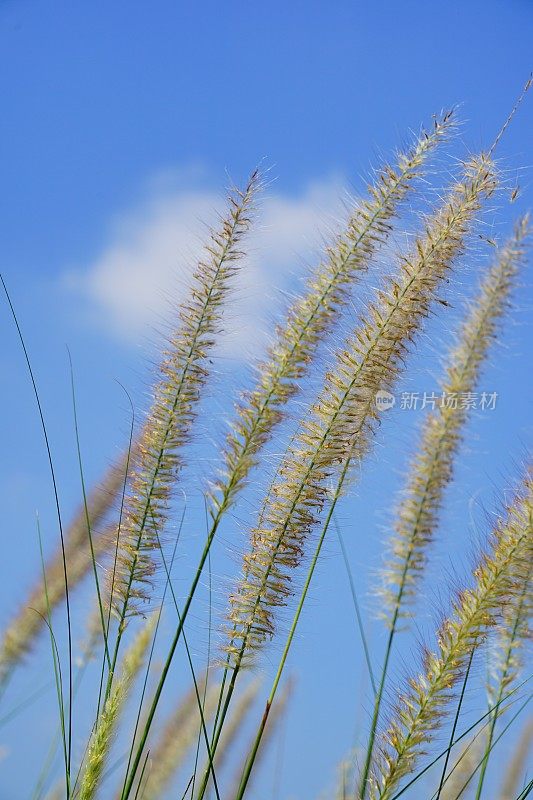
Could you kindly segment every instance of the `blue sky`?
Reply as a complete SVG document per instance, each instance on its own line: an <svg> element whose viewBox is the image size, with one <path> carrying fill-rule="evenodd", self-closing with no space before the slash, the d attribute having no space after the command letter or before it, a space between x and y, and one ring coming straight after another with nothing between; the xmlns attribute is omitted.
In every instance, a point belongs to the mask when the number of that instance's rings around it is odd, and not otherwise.
<svg viewBox="0 0 533 800"><path fill-rule="evenodd" d="M218 419L231 413L226 399L248 375L242 359L259 355L282 295L314 260L320 240L340 216L343 192L363 192L365 175L434 113L458 103L463 125L451 150L453 157L490 145L532 68L533 5L527 0L453 2L278 2L260 3L29 2L0 2L1 222L0 268L15 303L39 384L56 461L65 516L75 508L79 497L66 345L74 360L86 478L94 481L124 443L129 426L128 406L118 382L127 387L138 409L144 408L161 329L181 296L204 229L222 203L228 176L239 183L260 162L268 171L268 183L247 274L228 319L229 336L218 358L219 383L206 407ZM333 578L341 568L340 552L331 538L290 665L299 678L294 714L288 726L282 781L284 798L310 798L333 779L336 764L350 746L355 721L344 709L357 699L361 661L355 633L341 658L336 644L353 623L347 587L337 590ZM38 570L34 511L41 515L47 550L56 543L51 492L36 410L12 322L5 305L0 310L2 390L0 488L3 509L4 557L0 622L8 618ZM531 279L529 272L518 294L513 321L485 374L483 385L500 393L501 403L493 416L473 419L458 482L444 513L443 528L482 537L486 510L515 474L528 442ZM356 567L376 568L391 491L399 490L417 416L397 427L385 423L367 477L341 511L345 537ZM533 97L528 97L498 150L508 187L521 184L519 200L510 208L502 192L487 219L492 234L505 235L515 215L533 205L530 165ZM27 715L0 733L8 738L0 782L0 800L26 799L31 787L16 771L32 751L24 737ZM433 389L450 322L436 320L419 345L410 386ZM205 478L224 429L204 421L200 427L198 476ZM222 609L238 547L230 523L222 541L218 607ZM470 294L486 252L480 249L461 274L455 301ZM39 705L38 741L43 747L52 724L53 704ZM33 679L27 669L7 700L14 703ZM273 797L268 772L258 785L258 797ZM457 556L456 571L468 566L469 538ZM443 547L438 557L446 566L454 553ZM43 643L37 655L44 666L49 655ZM334 654L333 660L319 656L325 644ZM436 613L439 588L429 587ZM353 532L355 519L364 521L364 531ZM432 630L424 616L419 628ZM299 739L298 726L310 733Z"/></svg>

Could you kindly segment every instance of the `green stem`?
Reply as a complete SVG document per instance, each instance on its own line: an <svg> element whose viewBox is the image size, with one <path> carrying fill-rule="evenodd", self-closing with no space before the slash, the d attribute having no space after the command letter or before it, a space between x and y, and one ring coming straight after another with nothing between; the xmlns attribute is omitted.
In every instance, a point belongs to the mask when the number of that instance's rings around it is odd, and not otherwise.
<svg viewBox="0 0 533 800"><path fill-rule="evenodd" d="M105 656L110 670L111 664L108 646L108 639L100 588L100 584L97 570L96 561L90 516L88 506L82 459L78 420L73 366L72 359L70 352L67 347L70 368L71 388L75 432L78 462L79 467L84 509L86 523L91 555L91 559L96 591L104 644Z"/></svg>
<svg viewBox="0 0 533 800"><path fill-rule="evenodd" d="M496 738L492 742L491 747L489 752L492 752L498 743L532 699L531 694L523 703ZM465 791L478 770L481 766L483 762L482 760L475 768L463 785L455 800L459 800ZM510 695L508 695L500 701L502 702ZM493 710L492 708L487 714L491 714Z"/></svg>
<svg viewBox="0 0 533 800"><path fill-rule="evenodd" d="M348 473L351 461L349 457L343 467L336 491L323 526L307 575L292 622L291 626L265 708L262 719L242 776L240 786L235 800L242 800L264 732L268 718L281 678L294 637L297 627L324 541L338 501L344 481Z"/></svg>
<svg viewBox="0 0 533 800"><path fill-rule="evenodd" d="M175 413L181 398L183 388L192 363L195 350L199 338L202 332L202 327L207 316L213 292L213 288L216 283L233 244L233 238L241 217L242 210L234 217L229 235L219 256L214 277L205 298L189 349L185 363L177 389L152 476L150 486L143 511L143 515L137 537L135 551L139 552L145 527L150 514L152 497L155 490L161 464L170 434ZM123 602L119 617L119 626L107 683L105 697L106 701L110 693L120 645L125 626L126 617L137 561L136 555L132 562ZM205 555L202 565L202 569L208 554L204 551Z"/></svg>
<svg viewBox="0 0 533 800"><path fill-rule="evenodd" d="M183 630L184 625L211 546L218 524L212 527L205 545L187 598L179 619L177 628L168 653L146 720L145 724L130 771L125 784L121 800L128 798L133 786L135 775L140 763L149 732L172 661Z"/></svg>
<svg viewBox="0 0 533 800"><path fill-rule="evenodd" d="M397 800L437 763L441 758L445 756L449 748L449 744L446 749L441 752L435 757L423 768L390 799ZM452 747L461 741L492 713L492 708L480 717L456 738L452 743ZM502 702L508 699L527 683L533 676L530 676L504 696ZM522 706L520 710L524 708L531 699L531 695ZM497 738L501 738L502 734ZM510 722L507 727L511 724Z"/></svg>
<svg viewBox="0 0 533 800"><path fill-rule="evenodd" d="M480 800L493 741L497 720L501 713L498 711L511 666L515 641L518 635L519 627L523 612L523 607L529 587L529 575L523 586L518 607L515 616L514 622L505 657L504 668L501 675L497 701L494 707L489 730L487 743L483 759L475 797L475 800Z"/></svg>
<svg viewBox="0 0 533 800"><path fill-rule="evenodd" d="M333 522L339 542L348 578L357 621L357 625L363 648L367 667L374 696L377 694L377 687L373 671L368 643L364 628L363 620L356 593L354 580L342 534L336 518L337 517L333 517Z"/></svg>
<svg viewBox="0 0 533 800"><path fill-rule="evenodd" d="M467 684L473 659L475 648L473 648L471 652L460 695L450 735L449 744L441 774L441 778L439 783L438 792L436 800L440 800L441 795L446 779L446 773L448 766L451 751L459 719L461 709L463 702Z"/></svg>

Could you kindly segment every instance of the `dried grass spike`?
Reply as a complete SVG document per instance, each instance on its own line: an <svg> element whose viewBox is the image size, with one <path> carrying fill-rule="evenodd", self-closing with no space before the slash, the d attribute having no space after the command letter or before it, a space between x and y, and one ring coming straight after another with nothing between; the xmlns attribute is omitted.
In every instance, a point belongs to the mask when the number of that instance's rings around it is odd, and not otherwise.
<svg viewBox="0 0 533 800"><path fill-rule="evenodd" d="M516 602L529 570L533 555L533 480L528 473L515 500L508 508L506 517L500 520L492 535L490 545L474 572L473 588L466 588L457 595L452 612L438 630L436 651L425 653L423 674L409 678L404 694L400 696L389 726L382 736L381 754L372 772L371 796L380 800L389 800L403 777L412 772L419 758L440 727L455 686L461 677L472 650L480 644L488 629L497 622L501 609Z"/></svg>
<svg viewBox="0 0 533 800"><path fill-rule="evenodd" d="M0 646L0 674L5 675L19 662L28 651L43 626L48 613L47 599L43 582L41 579L30 593L25 605L14 618L4 632ZM70 589L83 579L91 569L92 559L87 537L84 542L79 542L74 545L68 544L65 551ZM62 552L58 552L46 565L46 574L48 601L52 611L65 597L65 587ZM95 556L99 557L110 551L112 544L113 531L105 530L93 536Z"/></svg>
<svg viewBox="0 0 533 800"><path fill-rule="evenodd" d="M243 238L250 227L254 200L259 184L258 172L254 172L244 190L236 190L229 198L229 208L218 229L213 231L205 255L196 268L188 298L180 307L178 327L172 335L160 369L161 378L155 389L153 402L144 425L133 463L130 487L125 499L123 519L120 529L117 569L112 574L109 592L121 625L125 624L127 617L137 611L139 602L148 600L151 577L155 568L153 553L164 525L176 477L182 465L181 449L189 440L197 402L209 374L208 354L214 346L221 324L222 315L242 256L241 246Z"/></svg>
<svg viewBox="0 0 533 800"><path fill-rule="evenodd" d="M274 428L283 417L283 407L298 390L298 381L308 370L319 343L331 328L343 306L348 302L350 288L368 267L377 250L387 240L400 204L413 189L415 179L421 175L429 155L454 127L453 113L449 112L434 120L433 130L421 134L409 151L398 153L396 165L384 165L374 183L368 187L368 196L353 209L346 229L327 250L325 257L308 280L305 292L289 309L285 323L278 327L275 341L270 349L268 360L259 366L259 375L255 389L245 395L237 410L237 417L228 436L223 458L224 464L220 478L213 482L211 490L212 511L216 519L231 504L254 465L256 455L269 439Z"/></svg>
<svg viewBox="0 0 533 800"><path fill-rule="evenodd" d="M397 511L380 593L385 602L384 616L391 629L395 629L398 619L408 613L409 605L413 600L426 563L426 552L434 534L445 489L452 479L454 462L462 437L462 431L469 415L468 405L462 404L460 398L474 390L489 348L496 336L499 321L509 303L509 296L526 252L526 238L530 232L528 216L517 221L513 236L499 249L462 326L457 345L451 354L440 390L441 398L452 398L451 402L443 402L427 416L423 426L419 448L412 463L404 496Z"/></svg>
<svg viewBox="0 0 533 800"><path fill-rule="evenodd" d="M103 709L98 718L95 729L90 740L79 790L79 800L91 800L95 797L112 744L124 705L131 687L144 662L145 656L152 637L157 615L154 614L143 626L124 655L121 672Z"/></svg>
<svg viewBox="0 0 533 800"><path fill-rule="evenodd" d="M150 767L143 795L146 800L160 800L190 750L198 739L200 723L200 717L196 689L193 685L184 698L180 699L178 706L165 724L160 735L150 753ZM204 718L207 724L216 710L220 686L216 684L208 688L203 709ZM199 693L203 697L205 675L198 682Z"/></svg>
<svg viewBox="0 0 533 800"><path fill-rule="evenodd" d="M230 600L227 652L234 666L239 666L247 655L252 655L275 631L275 608L285 604L291 593L291 576L303 557L305 541L327 500L329 480L337 473L345 474L351 462L360 460L367 453L376 419L376 391L390 388L402 369L404 354L426 315L441 282L464 245L465 237L484 198L493 191L495 184L493 166L483 155L466 163L464 178L454 186L441 208L427 224L425 235L417 240L412 253L402 257L400 279L390 279L386 291L380 291L345 348L338 354L335 365L327 375L323 391L302 424L301 429L285 455L278 473L279 477L266 497L259 516L260 524L252 531L249 551L244 555L241 581Z"/></svg>

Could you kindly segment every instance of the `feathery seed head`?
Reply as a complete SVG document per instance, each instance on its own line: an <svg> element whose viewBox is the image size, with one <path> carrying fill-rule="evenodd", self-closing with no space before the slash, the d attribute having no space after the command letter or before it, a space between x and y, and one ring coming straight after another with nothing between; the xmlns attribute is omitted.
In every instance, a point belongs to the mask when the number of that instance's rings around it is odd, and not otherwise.
<svg viewBox="0 0 533 800"><path fill-rule="evenodd" d="M454 126L453 112L449 112L435 119L432 131L422 133L410 150L398 153L396 166L385 165L374 184L368 186L368 197L357 204L353 210L346 229L326 251L325 257L309 279L304 293L290 308L284 325L278 327L275 341L270 350L268 360L259 367L259 378L255 389L244 396L237 409L237 418L227 439L221 476L213 484L211 491L212 514L219 514L229 505L242 486L255 463L256 454L269 439L273 429L283 417L283 407L297 391L299 379L306 373L320 342L333 325L341 309L348 302L350 289L362 273L367 270L375 253L389 236L392 221L397 214L400 203L413 188L413 182L421 173L430 154Z"/></svg>
<svg viewBox="0 0 533 800"><path fill-rule="evenodd" d="M493 704L498 702L509 689L510 685L515 681L522 665L522 652L525 642L531 638L531 621L533 610L533 560L525 574L521 585L517 585L517 595L513 603L503 609L501 624L497 627L495 645L492 651L492 667L488 690L489 698Z"/></svg>
<svg viewBox="0 0 533 800"><path fill-rule="evenodd" d="M424 422L419 449L412 463L405 493L396 515L394 532L389 546L390 550L383 574L383 582L380 593L385 602L384 616L388 624L394 627L398 619L409 614L409 602L415 597L419 577L425 565L425 553L434 533L444 492L452 478L454 461L469 412L466 406L451 403L443 405L428 414ZM498 250L463 324L457 345L450 355L441 389L443 397L457 398L474 390L485 358L498 330L498 322L509 302L509 296L526 251L526 239L529 233L528 216L518 220L511 238Z"/></svg>
<svg viewBox="0 0 533 800"><path fill-rule="evenodd" d="M459 593L453 605L453 612L443 623L438 631L436 651L426 654L423 674L409 680L405 692L400 696L388 729L382 736L381 755L373 769L371 797L388 800L401 779L413 769L418 758L424 753L426 744L433 737L446 713L446 707L473 648L477 647L491 625L501 618L502 610L515 604L529 575L533 552L533 479L528 472L515 500L507 509L506 517L500 520L492 535L490 545L475 571L473 586Z"/></svg>
<svg viewBox="0 0 533 800"><path fill-rule="evenodd" d="M92 566L87 519L88 513L96 558L111 548L110 528L103 528L103 521L123 485L127 459L124 455L108 469L102 481L87 497L87 511L83 503L65 533L65 555L67 563L69 587L71 589L84 578ZM47 615L47 603L44 583L42 574L36 585L31 591L22 607L4 632L0 646L0 673L4 673L13 668L29 649L42 628ZM65 585L62 548L59 548L49 559L45 566L49 608L51 612L65 597Z"/></svg>
<svg viewBox="0 0 533 800"><path fill-rule="evenodd" d="M102 711L99 716L88 747L84 770L80 781L79 800L91 800L95 797L112 744L123 707L131 687L144 662L146 652L151 640L157 616L154 614L142 627L124 655L121 672Z"/></svg>
<svg viewBox="0 0 533 800"><path fill-rule="evenodd" d="M172 336L161 366L161 378L155 389L153 403L143 428L133 461L129 491L125 499L123 520L119 531L118 562L109 591L113 598L113 605L124 625L126 617L137 611L139 602L148 600L147 588L155 568L153 553L165 522L173 488L182 463L181 449L188 441L198 399L209 374L206 357L216 342L226 301L232 288L232 281L242 256L241 243L251 224L253 206L260 176L254 171L244 191L236 190L229 198L229 209L218 230L212 231L205 258L197 265L188 299L180 307L178 327Z"/></svg>
<svg viewBox="0 0 533 800"><path fill-rule="evenodd" d="M160 798L175 774L182 764L189 750L197 740L200 721L196 689L194 685L179 702L177 707L164 726L159 737L150 753L150 768L143 795L148 800L154 800ZM208 721L216 710L220 687L216 684L208 688L203 709L204 721ZM205 685L205 674L197 683L200 696L203 697Z"/></svg>
<svg viewBox="0 0 533 800"><path fill-rule="evenodd" d="M365 456L376 417L375 397L377 390L390 388L401 370L403 356L426 315L441 281L462 249L471 223L484 198L494 190L495 180L492 163L483 155L466 163L463 179L454 186L444 204L426 226L425 235L417 240L412 253L401 258L401 278L390 280L386 291L380 291L345 349L338 354L335 366L327 375L323 391L302 424L300 432L287 451L278 473L279 477L266 497L260 516L260 524L252 532L250 550L244 555L242 577L235 593L230 597L228 654L236 666L274 633L274 608L284 604L291 593L291 575L302 559L306 537L317 520L327 496L329 477Z"/></svg>
<svg viewBox="0 0 533 800"><path fill-rule="evenodd" d="M0 674L6 674L28 651L41 629L48 614L48 606L51 612L65 598L65 586L62 551L56 552L45 566L46 576L46 590L42 579L38 582L29 595L25 604L4 631L0 645ZM69 583L71 588L86 576L92 565L92 557L87 537L84 541L67 541L65 549ZM108 552L111 546L111 533L108 529L93 535L94 553L97 558Z"/></svg>

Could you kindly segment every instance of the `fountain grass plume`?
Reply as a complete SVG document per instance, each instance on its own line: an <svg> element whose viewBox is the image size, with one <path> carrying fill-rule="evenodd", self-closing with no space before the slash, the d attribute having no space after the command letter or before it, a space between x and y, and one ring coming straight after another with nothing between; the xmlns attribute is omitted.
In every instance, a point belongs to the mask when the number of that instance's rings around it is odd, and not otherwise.
<svg viewBox="0 0 533 800"><path fill-rule="evenodd" d="M474 572L474 582L471 588L466 588L459 592L454 602L452 614L442 623L437 634L437 650L425 652L423 672L408 679L406 690L400 695L387 730L382 734L380 753L371 774L371 798L382 800L389 800L402 779L412 772L418 760L441 727L455 686L461 678L473 648L477 648L487 632L501 617L503 610L517 602L533 558L533 480L529 471L516 497L496 526L487 549Z"/></svg>
<svg viewBox="0 0 533 800"><path fill-rule="evenodd" d="M96 795L110 751L124 705L136 676L142 668L147 650L151 640L157 616L153 614L143 625L124 655L120 673L104 706L98 717L89 744L83 771L81 775L78 794L79 800L92 800Z"/></svg>
<svg viewBox="0 0 533 800"><path fill-rule="evenodd" d="M7 674L28 652L48 616L48 611L54 609L65 598L65 587L62 552L58 552L46 564L46 590L43 580L39 580L29 594L25 603L4 631L0 647L0 674ZM65 553L70 587L82 580L90 570L92 562L92 556L87 537L84 542L79 542L74 545L67 543ZM95 557L102 556L112 548L114 530L107 528L93 538Z"/></svg>
<svg viewBox="0 0 533 800"><path fill-rule="evenodd" d="M176 477L182 465L182 448L189 440L197 402L209 376L208 354L212 351L220 331L222 315L243 256L241 248L243 239L251 224L254 202L260 183L258 172L254 172L243 190L235 190L229 195L227 215L221 219L219 228L211 232L211 239L205 248L205 256L197 265L188 297L180 307L178 325L172 334L160 368L161 378L154 391L154 398L136 448L119 532L117 565L111 576L109 594L122 628L130 615L137 613L139 604L149 600L151 579L155 569L153 554L163 529Z"/></svg>
<svg viewBox="0 0 533 800"><path fill-rule="evenodd" d="M225 648L233 666L238 666L275 633L274 611L290 597L292 574L302 561L305 541L328 497L330 479L349 462L358 462L367 452L376 415L375 397L377 390L390 388L402 369L403 359L410 343L427 314L441 282L462 250L472 222L483 201L495 188L494 168L490 159L482 155L466 163L463 177L454 185L442 206L427 223L425 233L416 240L413 251L401 258L400 278L391 278L386 288L378 292L345 349L338 354L335 365L327 374L324 388L283 459L276 481L266 497L260 513L261 525L251 531L250 548L243 558L242 577L230 599L228 638Z"/></svg>
<svg viewBox="0 0 533 800"><path fill-rule="evenodd" d="M454 463L469 413L468 405L461 400L475 389L483 364L499 330L499 322L509 303L510 294L526 253L526 241L530 232L529 217L525 215L517 221L513 235L502 247L497 249L490 267L470 308L459 334L457 345L449 357L444 379L440 387L441 400L436 409L428 414L424 422L420 443L408 474L408 482L404 496L395 515L394 532L389 547L380 595L384 601L383 617L393 630L400 618L405 617L415 597L419 579L425 569L427 549L434 535L445 489L452 480Z"/></svg>
<svg viewBox="0 0 533 800"><path fill-rule="evenodd" d="M422 132L409 150L398 153L395 165L385 164L374 182L368 186L367 197L359 201L351 211L347 227L326 250L325 256L308 279L305 290L289 309L283 325L278 326L267 360L259 365L257 383L254 389L244 394L231 428L223 455L223 466L220 477L212 482L210 493L212 512L216 519L229 506L244 484L260 450L269 439L274 428L284 416L283 408L298 389L298 382L309 369L319 344L337 320L340 311L349 301L351 287L368 268L374 255L388 238L402 202L414 188L415 179L423 173L428 157L455 127L454 113L449 111L434 119L432 130Z"/></svg>
<svg viewBox="0 0 533 800"><path fill-rule="evenodd" d="M185 696L179 700L178 705L166 722L150 750L148 775L143 789L145 800L157 800L162 797L176 773L182 765L189 751L197 741L200 718L196 687L192 686ZM203 714L206 724L216 710L219 686L215 684L207 689L203 710ZM205 674L198 682L198 692L203 693L205 682Z"/></svg>

